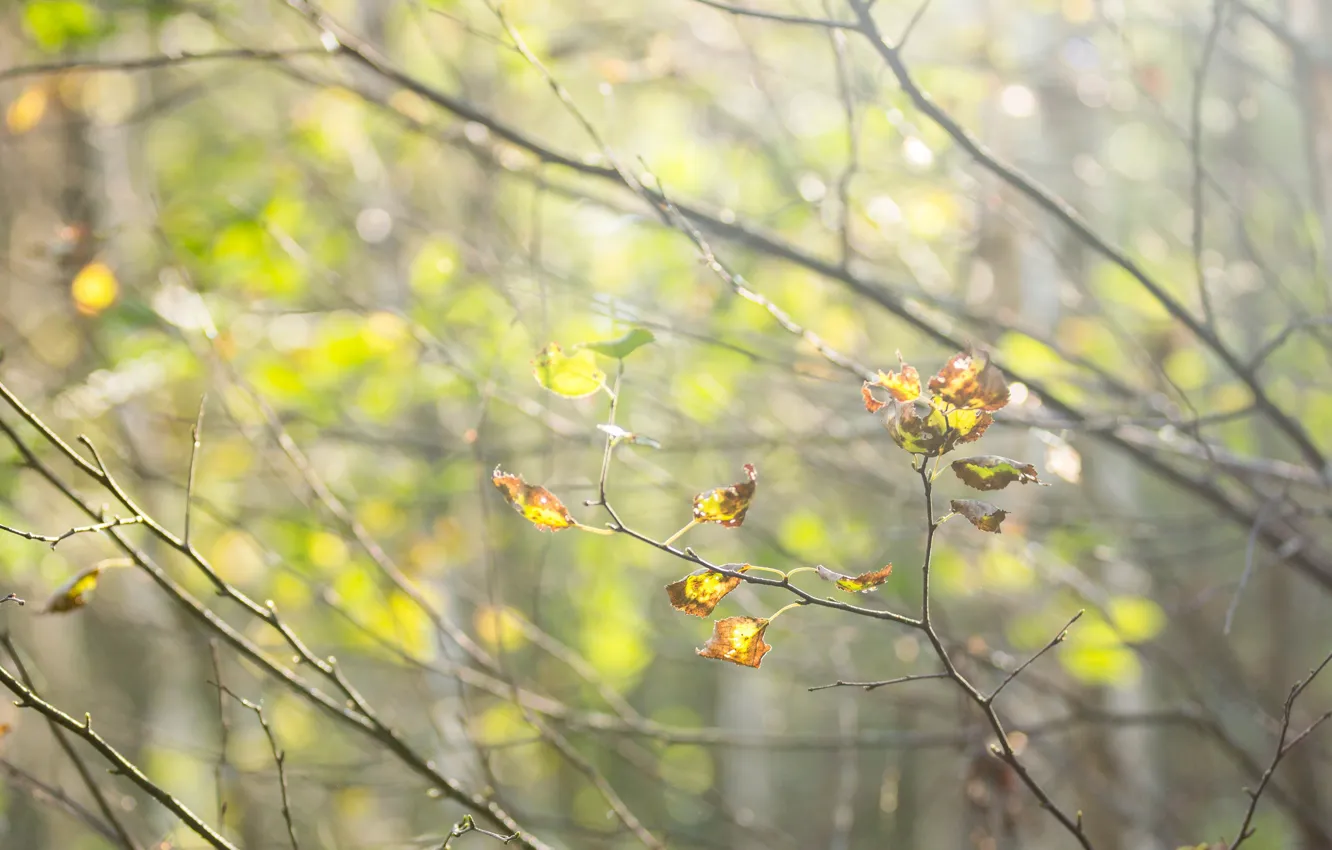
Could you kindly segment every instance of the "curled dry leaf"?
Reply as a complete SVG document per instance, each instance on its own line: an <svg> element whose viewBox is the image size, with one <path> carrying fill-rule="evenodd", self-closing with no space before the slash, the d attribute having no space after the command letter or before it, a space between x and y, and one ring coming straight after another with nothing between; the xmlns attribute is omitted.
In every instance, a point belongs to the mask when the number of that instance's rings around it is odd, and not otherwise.
<svg viewBox="0 0 1332 850"><path fill-rule="evenodd" d="M999 456L989 455L964 458L951 462L952 469L961 481L974 489L987 491L1003 489L1011 483L1046 485L1038 480L1036 468L1032 465Z"/></svg>
<svg viewBox="0 0 1332 850"><path fill-rule="evenodd" d="M543 387L559 395L569 398L579 398L592 395L602 388L606 376L597 366L595 353L585 348L566 355L558 343L552 342L541 350L532 362L534 377Z"/></svg>
<svg viewBox="0 0 1332 850"><path fill-rule="evenodd" d="M105 561L84 569L77 573L56 589L43 606L42 613L58 613L71 611L86 605L88 596L97 586L101 572L109 565Z"/></svg>
<svg viewBox="0 0 1332 850"><path fill-rule="evenodd" d="M693 616L702 617L709 615L720 601L740 584L741 578L724 575L706 568L701 568L666 586L672 607L682 612ZM743 565L736 572L743 572L749 568Z"/></svg>
<svg viewBox="0 0 1332 850"><path fill-rule="evenodd" d="M958 408L971 408L987 411L995 411L1005 406L1010 398L1007 383L1001 371L991 363L988 352L982 349L969 349L951 356L944 366L929 382L929 388L945 402Z"/></svg>
<svg viewBox="0 0 1332 850"><path fill-rule="evenodd" d="M698 494L693 498L693 515L696 522L715 522L729 528L742 525L748 508L756 490L757 473L754 465L746 463L743 468L748 480L725 487L718 488Z"/></svg>
<svg viewBox="0 0 1332 850"><path fill-rule="evenodd" d="M884 583L890 576L892 572L892 563L878 570L865 572L857 576L852 577L835 572L821 565L816 566L816 573L822 579L833 582L841 589L850 593L858 593L867 592Z"/></svg>
<svg viewBox="0 0 1332 850"><path fill-rule="evenodd" d="M967 518L974 526L983 531L994 533L1001 533L1001 524L1007 515L1006 511L991 503L979 500L952 500L950 504L952 511Z"/></svg>
<svg viewBox="0 0 1332 850"><path fill-rule="evenodd" d="M882 408L885 404L874 397L870 387L879 387L887 390L895 402L910 402L921 396L921 383L918 371L904 361L899 350L897 354L901 370L897 372L888 372L878 371L876 380L864 382L862 393L867 410L872 413Z"/></svg>
<svg viewBox="0 0 1332 850"><path fill-rule="evenodd" d="M492 474L492 482L512 507L541 530L558 531L578 525L560 500L544 487L527 484L521 476L505 473L497 466Z"/></svg>
<svg viewBox="0 0 1332 850"><path fill-rule="evenodd" d="M695 650L699 656L732 662L739 665L758 668L763 657L772 647L763 641L763 635L770 622L767 618L736 616L715 621L712 635L703 648Z"/></svg>

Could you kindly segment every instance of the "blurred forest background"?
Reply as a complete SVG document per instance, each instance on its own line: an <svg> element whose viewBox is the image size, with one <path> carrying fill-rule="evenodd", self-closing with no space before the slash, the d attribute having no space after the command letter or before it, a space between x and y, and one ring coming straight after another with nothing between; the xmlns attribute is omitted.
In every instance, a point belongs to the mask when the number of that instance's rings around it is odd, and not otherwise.
<svg viewBox="0 0 1332 850"><path fill-rule="evenodd" d="M56 734L38 710L0 703L0 846L9 850L192 848L486 848L519 828L513 847L1156 849L1235 841L1285 721L1291 738L1332 708L1332 675L1283 710L1290 689L1332 650L1332 465L1332 2L1318 0L506 0L7 0L0 11L0 525L0 571L0 616L7 698L24 675L41 699L77 720ZM757 670L697 657L710 624L674 611L663 589L695 566L626 534L541 533L509 509L489 481L496 464L558 494L582 524L605 527L597 490L604 452L610 501L626 524L660 542L690 519L690 497L759 469L759 486L743 527L700 526L682 540L711 562L895 573L873 593L851 598L807 573L791 580L817 597L919 617L925 537L919 478L860 397L861 381L905 358L927 376L967 344L987 346L1012 385L981 450L1034 463L1047 487L1012 487L992 497L1011 513L998 536L950 521L933 544L934 627L960 673L988 693L1085 609L1065 640L1020 673L994 706L1023 769L1079 828L1065 829L1000 758L986 714L953 681L914 681L874 690L816 685L938 673L939 657L921 630L816 604L785 612L766 634L774 649ZM1289 751L1256 804L1250 850L1332 847L1332 741L1319 729ZM617 338L638 327L656 339L622 360L615 424L646 439L608 450L609 393L563 399L532 379L538 350ZM793 598L786 589L743 583L716 614L768 616ZM164 806L80 737L86 711L96 734L170 798ZM106 565L76 611L41 613L63 583ZM937 481L940 501L969 495L950 472Z"/></svg>

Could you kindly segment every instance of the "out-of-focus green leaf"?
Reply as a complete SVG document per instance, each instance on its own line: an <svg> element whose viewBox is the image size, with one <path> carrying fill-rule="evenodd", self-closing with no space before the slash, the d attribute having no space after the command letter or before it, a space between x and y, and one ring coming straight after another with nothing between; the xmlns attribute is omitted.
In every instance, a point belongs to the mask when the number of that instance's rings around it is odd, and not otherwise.
<svg viewBox="0 0 1332 850"><path fill-rule="evenodd" d="M644 328L633 328L617 339L606 341L581 343L574 346L574 350L587 349L608 357L619 359L625 358L641 347L655 341L655 336L651 331Z"/></svg>

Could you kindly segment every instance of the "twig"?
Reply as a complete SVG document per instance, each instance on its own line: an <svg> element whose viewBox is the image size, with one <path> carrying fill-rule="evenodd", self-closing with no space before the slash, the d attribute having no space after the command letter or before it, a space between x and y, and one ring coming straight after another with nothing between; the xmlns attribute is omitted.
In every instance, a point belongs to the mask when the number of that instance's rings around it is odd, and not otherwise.
<svg viewBox="0 0 1332 850"><path fill-rule="evenodd" d="M1294 703L1319 674L1332 662L1332 652L1305 678L1296 683L1285 700L1277 746L1271 762L1263 774L1256 790L1247 792L1251 799L1243 821L1235 838L1229 846L1229 850L1238 850L1257 830L1251 826L1261 797L1267 788L1278 766L1288 753L1319 726L1332 717L1332 711L1325 712L1295 736L1289 738L1289 733Z"/></svg>
<svg viewBox="0 0 1332 850"><path fill-rule="evenodd" d="M1212 0L1212 21L1204 41L1201 57L1195 73L1191 112L1190 152L1193 166L1192 201L1192 249L1200 301L1207 326L1214 329L1216 325L1216 318L1210 295L1202 260L1205 222L1203 201L1204 173L1202 147L1202 109L1206 88L1206 79L1225 20L1227 0Z"/></svg>
<svg viewBox="0 0 1332 850"><path fill-rule="evenodd" d="M519 837L518 832L507 836L477 827L470 815L464 815L460 822L454 826L445 840L437 850L449 850L453 839L471 832L476 832L497 840L506 845Z"/></svg>
<svg viewBox="0 0 1332 850"><path fill-rule="evenodd" d="M210 638L209 642L210 656L215 683L219 686L217 690L217 700L220 734L218 759L214 767L216 801L219 829L225 829L225 819L227 808L224 784L227 763L230 726L222 689L223 680L221 669L220 655L216 638Z"/></svg>
<svg viewBox="0 0 1332 850"><path fill-rule="evenodd" d="M1012 681L1028 667L1047 652L1066 639L1070 627L1085 613L1085 609L1078 611L1068 622L1059 633L1037 652L1007 675L1003 680L985 700L988 703L993 703L1001 691Z"/></svg>
<svg viewBox="0 0 1332 850"><path fill-rule="evenodd" d="M16 706L35 710L52 722L86 741L113 765L113 772L126 776L142 790L178 817L192 831L217 850L238 850L235 846L215 831L184 804L152 781L137 767L103 739L92 727L91 716L85 713L83 722L79 723L56 707L42 700L7 669L0 665L0 683L18 697Z"/></svg>
<svg viewBox="0 0 1332 850"><path fill-rule="evenodd" d="M838 681L833 683L808 687L807 691L811 692L840 687L858 687L868 692L876 689L901 683L930 679L949 678L949 674L945 672L924 674L914 674L887 680L868 682L846 681Z"/></svg>
<svg viewBox="0 0 1332 850"><path fill-rule="evenodd" d="M0 70L0 81L73 71L90 72L113 71L135 71L177 66L201 62L225 60L282 61L295 56L310 55L327 55L333 52L322 46L277 50L256 50L244 48L237 48L195 53L164 54L155 56L100 60L78 60L18 66Z"/></svg>
<svg viewBox="0 0 1332 850"><path fill-rule="evenodd" d="M115 842L127 850L138 850L138 846L131 837L93 776L86 763L69 740L65 732L55 721L47 717L47 722L54 737L73 765L115 836ZM32 680L9 633L0 633L0 642L14 662L19 675L24 684L31 690L35 690Z"/></svg>
<svg viewBox="0 0 1332 850"><path fill-rule="evenodd" d="M694 2L738 16L789 24L815 26L830 29L854 29L856 24L848 22L755 10L715 0L694 0Z"/></svg>
<svg viewBox="0 0 1332 850"><path fill-rule="evenodd" d="M129 517L116 517L110 520L90 525L71 528L57 535L45 535L24 531L0 523L0 531L4 531L26 539L50 544L52 549L56 548L59 543L78 534L102 531L121 526L140 524L144 522L144 517L140 515Z"/></svg>
<svg viewBox="0 0 1332 850"><path fill-rule="evenodd" d="M276 765L281 796L281 809L292 850L301 850L296 834L289 798L288 783L285 768L286 753L279 748L274 732L264 713L262 703L254 703L236 694L219 681L214 683L220 695L224 693L255 714L269 744L271 754Z"/></svg>
<svg viewBox="0 0 1332 850"><path fill-rule="evenodd" d="M183 531L182 539L185 546L191 546L191 529L192 503L195 486L197 462L201 447L202 432L206 406L207 394L201 396L196 419L191 431L192 437L191 451L188 469L185 499Z"/></svg>
<svg viewBox="0 0 1332 850"><path fill-rule="evenodd" d="M24 606L27 602L12 592L0 599L0 605L1 605L7 602L12 602L16 603L20 606Z"/></svg>
<svg viewBox="0 0 1332 850"><path fill-rule="evenodd" d="M102 837L109 843L115 845L120 841L119 837L109 824L103 821L95 814L70 797L58 787L48 785L12 763L0 757L0 772L24 790L36 801L48 803L66 812Z"/></svg>

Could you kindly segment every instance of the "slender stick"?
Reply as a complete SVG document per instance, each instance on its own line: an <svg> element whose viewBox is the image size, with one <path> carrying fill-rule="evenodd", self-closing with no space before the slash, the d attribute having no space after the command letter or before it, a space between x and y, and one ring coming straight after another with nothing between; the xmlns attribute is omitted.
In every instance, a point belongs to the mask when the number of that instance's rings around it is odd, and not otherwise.
<svg viewBox="0 0 1332 850"><path fill-rule="evenodd" d="M31 708L66 730L86 741L113 765L113 772L126 776L141 789L182 820L186 826L216 850L239 850L235 846L214 830L183 803L149 779L143 772L103 739L93 728L90 715L85 713L83 722L79 723L59 709L41 699L8 670L0 665L0 683L18 698L16 704L21 708Z"/></svg>
<svg viewBox="0 0 1332 850"><path fill-rule="evenodd" d="M191 452L188 469L185 499L183 531L182 539L185 546L190 546L191 540L191 524L193 496L195 487L197 463L201 448L201 442L207 397L205 393L200 400L196 420L191 432L192 436Z"/></svg>
<svg viewBox="0 0 1332 850"><path fill-rule="evenodd" d="M69 740L64 730L53 720L47 717L47 722L58 744L71 761L107 823L115 833L116 841L126 850L138 850L138 846L131 837L85 762ZM34 687L30 676L17 649L8 633L0 634L0 642L13 660L22 681L31 691Z"/></svg>

